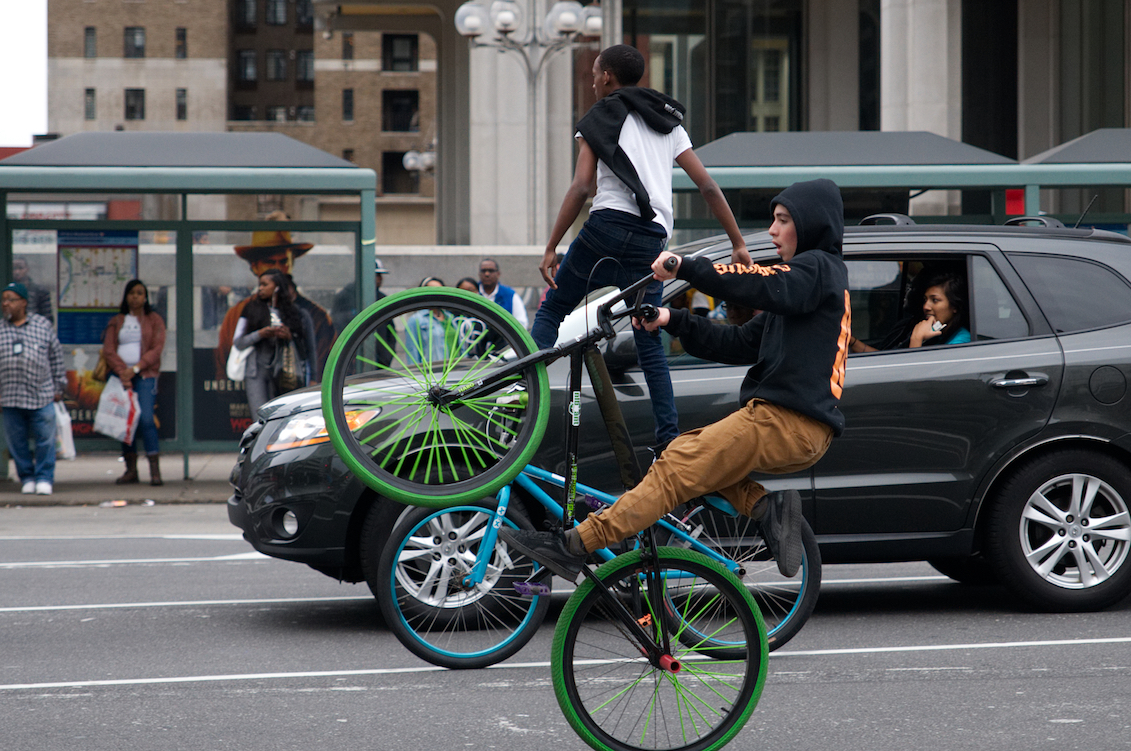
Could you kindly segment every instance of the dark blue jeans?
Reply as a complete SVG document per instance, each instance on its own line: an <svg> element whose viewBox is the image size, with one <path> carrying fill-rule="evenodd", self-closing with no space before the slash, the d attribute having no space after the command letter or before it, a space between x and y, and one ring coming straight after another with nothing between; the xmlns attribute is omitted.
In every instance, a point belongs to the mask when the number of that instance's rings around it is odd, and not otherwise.
<svg viewBox="0 0 1131 751"><path fill-rule="evenodd" d="M545 348L554 345L561 321L573 310L589 291L605 286L625 288L651 272L651 264L664 248L667 239L661 232L637 231L599 211L591 214L569 249L555 277L557 288L549 290L534 319L531 334L538 348ZM639 363L649 389L655 422L656 443L668 442L679 434L678 419L668 366L661 339L637 328L634 333ZM663 283L656 281L646 289L644 301L660 305Z"/></svg>
<svg viewBox="0 0 1131 751"><path fill-rule="evenodd" d="M13 458L20 482L37 481L53 483L56 460L55 438L56 418L53 404L49 403L40 409L26 409L11 407L3 407L3 421L9 452ZM29 445L29 439L35 442L34 456Z"/></svg>
<svg viewBox="0 0 1131 751"><path fill-rule="evenodd" d="M134 440L131 445L122 444L124 453L140 453L138 449L144 446L144 454L151 455L159 453L158 431L155 423L154 414L157 389L157 378L144 378L137 374L131 380L131 388L137 393L140 411L140 417Z"/></svg>

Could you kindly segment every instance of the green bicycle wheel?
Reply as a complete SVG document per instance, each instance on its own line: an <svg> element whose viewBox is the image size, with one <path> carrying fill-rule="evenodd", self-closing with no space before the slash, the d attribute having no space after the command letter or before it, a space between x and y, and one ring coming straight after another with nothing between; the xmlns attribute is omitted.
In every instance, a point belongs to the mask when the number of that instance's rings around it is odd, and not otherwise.
<svg viewBox="0 0 1131 751"><path fill-rule="evenodd" d="M477 500L509 483L529 461L544 434L549 406L549 386L544 364L534 364L509 372L512 363L535 350L529 335L508 312L481 296L450 288L416 288L378 301L356 317L340 335L328 359L322 387L322 408L331 442L350 470L376 492L401 503L436 508ZM499 382L462 397L457 396L499 374Z"/></svg>
<svg viewBox="0 0 1131 751"><path fill-rule="evenodd" d="M622 623L613 617L600 589L588 577L566 603L555 630L551 658L552 678L558 702L569 724L589 746L600 751L634 751L644 749L675 751L714 751L735 738L755 708L766 680L768 657L765 628L753 598L734 576L701 554L685 549L662 547L657 550L665 589L660 602L653 602L643 584L644 564L640 550L626 553L601 566L594 572L604 587L621 598L635 620L656 636L660 628L668 629L672 656L679 664L677 671L653 665ZM730 645L725 659L712 659L708 643L685 644L679 629L689 627L729 645L744 643L749 647L736 658Z"/></svg>

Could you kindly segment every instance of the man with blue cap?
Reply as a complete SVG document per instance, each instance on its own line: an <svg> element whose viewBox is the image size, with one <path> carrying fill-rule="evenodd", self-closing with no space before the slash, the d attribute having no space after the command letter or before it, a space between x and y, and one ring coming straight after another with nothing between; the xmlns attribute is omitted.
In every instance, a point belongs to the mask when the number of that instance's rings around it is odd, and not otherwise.
<svg viewBox="0 0 1131 751"><path fill-rule="evenodd" d="M23 494L50 495L53 490L55 461L55 438L56 420L53 402L61 400L66 386L62 347L49 320L38 314L28 311L28 289L23 283L14 282L7 285L0 294L0 307L4 316L0 323L0 404L8 449L14 460ZM29 445L29 440L35 442L34 454Z"/></svg>

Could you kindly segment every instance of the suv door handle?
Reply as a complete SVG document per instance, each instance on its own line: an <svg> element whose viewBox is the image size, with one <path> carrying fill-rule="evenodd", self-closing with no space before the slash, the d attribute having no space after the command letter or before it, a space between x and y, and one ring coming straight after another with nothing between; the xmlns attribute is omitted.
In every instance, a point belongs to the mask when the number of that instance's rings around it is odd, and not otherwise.
<svg viewBox="0 0 1131 751"><path fill-rule="evenodd" d="M991 386L1000 389L1028 388L1046 385L1049 380L1047 376L1031 376L1015 378L1004 378L991 381Z"/></svg>

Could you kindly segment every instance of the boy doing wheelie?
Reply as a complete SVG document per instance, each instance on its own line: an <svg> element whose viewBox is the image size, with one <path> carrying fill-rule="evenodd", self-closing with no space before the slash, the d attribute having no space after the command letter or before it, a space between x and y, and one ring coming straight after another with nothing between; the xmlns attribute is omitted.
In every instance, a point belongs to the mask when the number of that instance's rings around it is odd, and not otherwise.
<svg viewBox="0 0 1131 751"><path fill-rule="evenodd" d="M740 388L740 409L714 424L681 434L664 451L641 482L612 504L565 533L500 530L501 539L564 578L576 580L588 552L616 543L642 530L685 501L716 491L743 513L761 522L763 534L783 576L794 577L801 563L801 501L795 489L767 494L764 487L747 476L752 472L777 474L801 471L817 462L845 425L839 407L851 328L847 273L842 257L843 202L834 182L822 179L794 184L772 199L773 223L768 232L782 261L772 266L712 264L705 259L683 259L664 251L651 266L657 279L681 278L706 294L764 311L742 326L723 326L684 310L661 309L655 322L633 322L650 331L662 326L694 356L732 364L753 363ZM663 268L669 257L678 259L674 272Z"/></svg>

